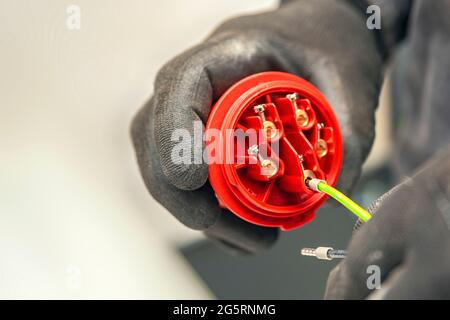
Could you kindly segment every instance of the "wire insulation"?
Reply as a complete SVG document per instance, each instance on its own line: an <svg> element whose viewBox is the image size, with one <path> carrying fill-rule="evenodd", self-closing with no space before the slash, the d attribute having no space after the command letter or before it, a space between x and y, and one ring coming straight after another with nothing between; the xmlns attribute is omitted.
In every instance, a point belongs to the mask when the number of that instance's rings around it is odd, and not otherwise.
<svg viewBox="0 0 450 320"><path fill-rule="evenodd" d="M366 222L373 216L361 207L356 203L341 192L323 181L320 181L317 186L317 189L333 198L344 206L363 221Z"/></svg>

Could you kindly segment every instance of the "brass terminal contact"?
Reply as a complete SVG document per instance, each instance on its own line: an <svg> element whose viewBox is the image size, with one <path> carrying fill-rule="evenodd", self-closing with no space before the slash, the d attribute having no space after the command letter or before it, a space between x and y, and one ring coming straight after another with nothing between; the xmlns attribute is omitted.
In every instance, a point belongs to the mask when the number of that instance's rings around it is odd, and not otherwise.
<svg viewBox="0 0 450 320"><path fill-rule="evenodd" d="M298 107L297 103L298 95L297 93L287 94L286 98L288 98L291 102L295 109L296 121L299 126L303 128L307 126L309 122L309 117L307 113L304 109Z"/></svg>
<svg viewBox="0 0 450 320"><path fill-rule="evenodd" d="M266 118L265 113L265 104L261 104L254 107L254 111L258 114L262 121L264 130L266 134L267 138L273 139L276 135L277 133L277 129L275 125L272 121L268 121Z"/></svg>
<svg viewBox="0 0 450 320"><path fill-rule="evenodd" d="M298 155L299 160L301 167L302 168L305 181L306 184L306 180L315 178L315 175L313 171L308 169L305 169L304 164L304 159L303 155Z"/></svg>
<svg viewBox="0 0 450 320"><path fill-rule="evenodd" d="M316 145L316 151L318 156L322 158L323 157L328 153L328 146L327 142L323 139L321 137L321 131L324 127L324 125L323 123L319 123L317 126L318 132L318 139Z"/></svg>
<svg viewBox="0 0 450 320"><path fill-rule="evenodd" d="M260 163L261 169L261 174L268 177L272 177L277 174L278 170L278 167L272 159L266 158L265 158L260 154L259 149L257 145L253 145L248 148L248 154L257 156L258 159Z"/></svg>

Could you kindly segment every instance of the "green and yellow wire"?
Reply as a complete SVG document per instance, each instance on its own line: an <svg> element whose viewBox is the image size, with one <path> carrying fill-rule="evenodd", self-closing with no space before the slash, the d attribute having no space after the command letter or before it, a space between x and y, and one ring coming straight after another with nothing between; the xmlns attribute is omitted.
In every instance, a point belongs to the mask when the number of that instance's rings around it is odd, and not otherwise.
<svg viewBox="0 0 450 320"><path fill-rule="evenodd" d="M368 221L372 217L371 214L364 209L344 194L335 188L327 184L324 180L316 179L307 179L305 182L308 187L313 191L325 193L340 203L364 222Z"/></svg>

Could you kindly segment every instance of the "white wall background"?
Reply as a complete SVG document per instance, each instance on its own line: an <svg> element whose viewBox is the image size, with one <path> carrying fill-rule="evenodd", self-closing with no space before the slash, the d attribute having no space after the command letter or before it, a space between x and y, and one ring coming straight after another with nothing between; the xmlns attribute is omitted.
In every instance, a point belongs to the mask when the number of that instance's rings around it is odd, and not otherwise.
<svg viewBox="0 0 450 320"><path fill-rule="evenodd" d="M0 298L203 298L212 296L175 249L175 245L199 235L182 226L148 196L138 172L128 133L129 122L135 112L151 94L153 78L161 65L173 56L204 38L220 22L231 15L269 8L276 2L267 0L191 0L150 1L146 0L79 0L75 1L45 0L0 0ZM81 31L70 31L66 26L66 9L71 3L81 7Z"/></svg>

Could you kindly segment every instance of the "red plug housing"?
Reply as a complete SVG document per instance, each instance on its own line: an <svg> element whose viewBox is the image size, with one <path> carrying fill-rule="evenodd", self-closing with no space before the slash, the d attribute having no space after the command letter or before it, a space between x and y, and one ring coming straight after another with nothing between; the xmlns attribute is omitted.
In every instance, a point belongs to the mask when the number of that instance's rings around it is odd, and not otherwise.
<svg viewBox="0 0 450 320"><path fill-rule="evenodd" d="M220 132L222 138L216 141L215 152L232 161L218 161L209 163L209 179L220 205L245 220L254 224L269 227L278 227L284 230L294 229L312 220L316 210L325 202L327 195L309 190L305 184L305 178L310 177L326 180L328 184L335 185L340 172L343 155L343 143L337 119L331 107L320 91L308 81L291 74L279 72L263 72L245 78L235 84L225 92L213 107L206 126L207 132L212 128ZM251 130L260 132L256 139L237 139L235 134L228 134L238 130L247 135ZM244 153L235 152L239 147L243 147ZM213 142L207 140L207 148Z"/></svg>

